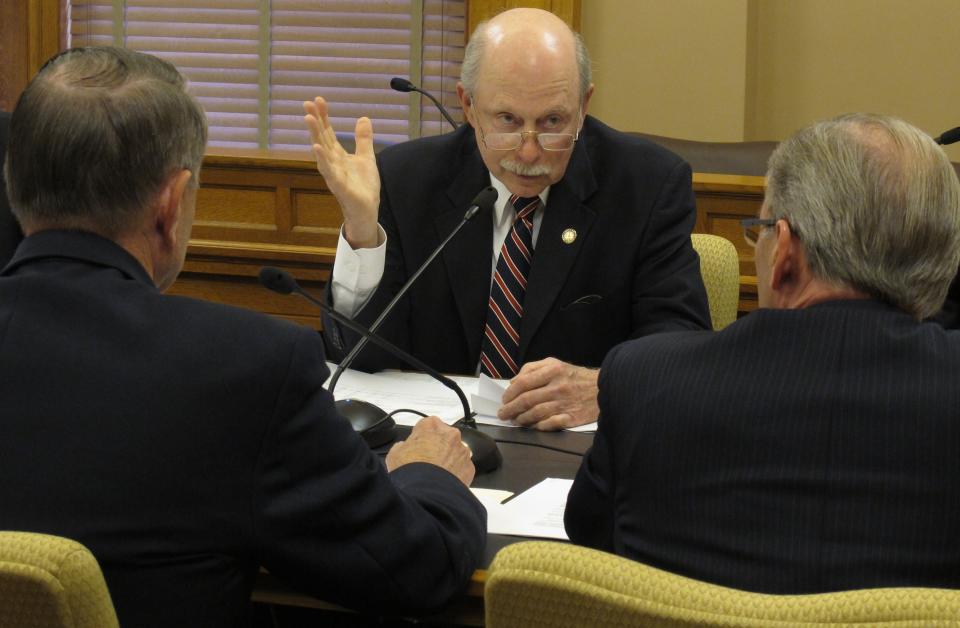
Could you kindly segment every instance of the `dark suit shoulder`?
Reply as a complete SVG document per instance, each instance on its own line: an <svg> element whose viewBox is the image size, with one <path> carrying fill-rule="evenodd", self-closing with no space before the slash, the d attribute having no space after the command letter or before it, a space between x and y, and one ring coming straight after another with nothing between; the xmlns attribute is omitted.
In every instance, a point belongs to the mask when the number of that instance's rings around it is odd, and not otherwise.
<svg viewBox="0 0 960 628"><path fill-rule="evenodd" d="M807 351L811 342L817 344L821 360L825 360L852 340L856 342L862 353L876 352L878 357L889 355L891 345L901 346L916 358L922 355L960 356L960 330L947 330L933 322L918 322L906 313L886 304L869 300L844 301L840 299L801 309L760 309L738 320L720 332L704 331L683 331L651 335L624 343L614 348L605 360L603 369L660 369L665 358L689 368L715 369L718 361L729 361L731 366L751 362L756 365L774 356L788 357L791 351ZM770 345L780 338L779 349Z"/></svg>
<svg viewBox="0 0 960 628"><path fill-rule="evenodd" d="M248 355L265 355L274 354L277 359L284 359L295 343L314 337L318 350L322 350L322 339L319 332L307 327L240 307L205 301L188 297L171 295L161 295L155 306L159 312L168 312L171 320L190 321L181 327L181 333L201 341L208 346L232 346L231 353Z"/></svg>

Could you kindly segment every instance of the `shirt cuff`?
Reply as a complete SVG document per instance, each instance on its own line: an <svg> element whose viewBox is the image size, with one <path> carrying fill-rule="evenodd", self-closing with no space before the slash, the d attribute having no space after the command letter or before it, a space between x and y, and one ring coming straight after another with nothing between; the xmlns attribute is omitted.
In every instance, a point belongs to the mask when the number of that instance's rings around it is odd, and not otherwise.
<svg viewBox="0 0 960 628"><path fill-rule="evenodd" d="M331 288L335 311L351 318L361 310L379 285L385 268L386 245L387 236L382 226L378 225L378 247L353 249L344 237L342 227L339 236L335 260L331 278Z"/></svg>

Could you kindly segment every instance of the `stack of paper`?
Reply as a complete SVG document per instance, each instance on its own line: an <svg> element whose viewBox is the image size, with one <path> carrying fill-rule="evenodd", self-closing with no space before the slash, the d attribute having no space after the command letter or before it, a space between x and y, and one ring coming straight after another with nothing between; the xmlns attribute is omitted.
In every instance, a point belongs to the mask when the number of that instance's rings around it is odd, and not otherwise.
<svg viewBox="0 0 960 628"><path fill-rule="evenodd" d="M485 489L472 489L487 509L489 533L520 536L568 540L563 523L564 512L568 494L573 481L564 479L548 478L505 503L500 503L503 491L492 491Z"/></svg>

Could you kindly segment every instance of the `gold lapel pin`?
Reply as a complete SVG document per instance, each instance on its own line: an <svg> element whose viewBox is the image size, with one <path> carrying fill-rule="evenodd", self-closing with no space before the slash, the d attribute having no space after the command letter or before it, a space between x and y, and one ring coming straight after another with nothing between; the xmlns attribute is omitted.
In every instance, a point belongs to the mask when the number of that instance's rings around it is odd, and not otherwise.
<svg viewBox="0 0 960 628"><path fill-rule="evenodd" d="M569 228L562 232L561 239L566 244L572 244L576 240L577 236L577 230Z"/></svg>

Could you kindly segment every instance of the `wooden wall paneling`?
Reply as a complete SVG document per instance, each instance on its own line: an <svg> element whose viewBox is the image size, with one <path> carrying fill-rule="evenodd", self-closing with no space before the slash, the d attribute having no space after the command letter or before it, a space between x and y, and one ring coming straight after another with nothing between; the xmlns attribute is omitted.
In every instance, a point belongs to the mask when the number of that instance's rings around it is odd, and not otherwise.
<svg viewBox="0 0 960 628"><path fill-rule="evenodd" d="M299 297L277 295L262 287L257 280L260 268L266 265L278 266L291 272L305 288L320 296L332 266L341 217L337 203L316 171L314 162L301 154L255 152L207 154L201 173L196 216L184 269L171 289L171 293L231 304L275 315L319 328L319 312Z"/></svg>
<svg viewBox="0 0 960 628"><path fill-rule="evenodd" d="M285 158L215 154L207 156L201 177L197 214L184 270L171 292L250 308L318 327L320 321L313 307L297 298L275 295L260 286L257 278L261 265L275 265L286 269L318 296L327 282L333 262L341 218L339 206L316 171L314 162L302 154ZM737 248L740 258L741 288L740 312L748 312L756 308L756 282L753 249L744 242L739 220L758 215L764 192L764 178L694 173L693 184L697 206L696 232L719 234L731 241Z"/></svg>
<svg viewBox="0 0 960 628"><path fill-rule="evenodd" d="M30 34L28 6L21 2L9 2L0 2L0 109L11 112L19 95L29 79L29 38Z"/></svg>
<svg viewBox="0 0 960 628"><path fill-rule="evenodd" d="M11 111L23 89L44 62L60 50L65 40L62 0L3 0L0 4L0 110Z"/></svg>

